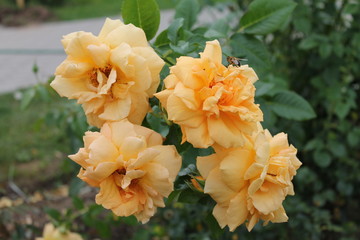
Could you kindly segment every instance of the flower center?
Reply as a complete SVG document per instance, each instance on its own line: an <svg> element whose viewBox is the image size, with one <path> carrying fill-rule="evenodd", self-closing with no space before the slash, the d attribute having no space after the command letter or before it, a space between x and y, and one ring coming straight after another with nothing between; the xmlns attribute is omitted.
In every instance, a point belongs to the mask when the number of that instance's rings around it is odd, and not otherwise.
<svg viewBox="0 0 360 240"><path fill-rule="evenodd" d="M126 175L126 170L127 169L124 168L116 170L116 174L117 173L120 175Z"/></svg>
<svg viewBox="0 0 360 240"><path fill-rule="evenodd" d="M106 76L107 80L109 76L112 68L110 65L105 66L107 67L101 68L95 68L91 71L90 76L90 83L93 87L97 88L99 86L98 77L98 70L101 74L102 73ZM105 84L104 82L103 84Z"/></svg>

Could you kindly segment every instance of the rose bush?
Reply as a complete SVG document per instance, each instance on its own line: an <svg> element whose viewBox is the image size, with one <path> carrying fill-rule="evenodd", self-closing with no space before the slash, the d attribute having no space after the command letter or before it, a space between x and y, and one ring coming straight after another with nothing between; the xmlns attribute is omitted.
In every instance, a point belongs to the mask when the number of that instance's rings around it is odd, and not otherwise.
<svg viewBox="0 0 360 240"><path fill-rule="evenodd" d="M155 51L149 45L142 29L114 20L107 20L98 36L82 32L73 33L65 36L62 42L68 57L57 69L55 80L50 84L60 95L77 100L83 106L89 124L100 128L100 132L85 132L84 147L69 157L81 166L78 177L92 186L99 188L95 201L118 216L126 217L132 215L145 224L159 207L164 207L164 197L169 197L168 204L176 201L206 204L207 209L216 204L212 212L218 223L212 218L206 218L210 231L216 231L227 226L233 232L244 222L250 232L258 221L271 222L284 222L288 219L283 204L286 196L294 194L292 181L301 163L296 157L297 149L288 143L287 136L283 132L272 137L268 131L262 129L261 122L268 128L274 113L281 114L289 119L306 120L315 116L313 109L300 95L262 80L257 82L258 76L250 65L259 69L259 76L264 76L267 54L259 38L251 36L255 34L263 35L278 30L286 20L294 7L293 1L266 10L271 11L278 8L287 12L281 18L271 19L271 15L261 16L262 12L254 10L262 0L255 0L248 11L258 19L253 23L247 12L241 20L241 27L232 29L224 27L224 21L215 23L210 29L193 28L194 21L185 13L188 8L196 9L197 1L185 0L179 4L174 22L158 36L152 45ZM123 11L134 12L136 16L130 19L147 32L146 37L158 29L151 17L159 10L151 7L155 1L145 1L143 6L136 1L125 0ZM231 55L248 58L249 65L235 64L224 65L222 60ZM257 24L266 26L272 25L269 29L257 28ZM163 90L155 94L160 81ZM129 24L129 20L124 14L124 21ZM145 117L151 104L152 111ZM254 101L262 103L271 102L260 106ZM156 130L165 138L153 131L149 128ZM160 69L162 74L159 82Z"/></svg>

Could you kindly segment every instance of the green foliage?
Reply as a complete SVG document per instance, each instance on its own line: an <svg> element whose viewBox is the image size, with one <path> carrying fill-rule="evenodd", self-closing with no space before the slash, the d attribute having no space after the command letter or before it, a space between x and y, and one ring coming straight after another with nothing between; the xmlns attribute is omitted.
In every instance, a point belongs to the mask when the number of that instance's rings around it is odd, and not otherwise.
<svg viewBox="0 0 360 240"><path fill-rule="evenodd" d="M287 236L292 239L357 239L359 232L356 228L360 220L358 216L352 213L359 211L358 199L360 195L359 190L353 187L359 184L360 165L358 161L360 154L358 146L359 130L359 86L360 72L356 63L359 59L360 49L357 38L359 27L357 23L360 19L359 3L355 1L323 1L317 0L307 1L299 0L287 28L273 35L268 47L275 64L272 73L286 80L287 84L286 89L290 89L305 98L316 111L317 117L313 120L299 123L295 129L285 121L275 121L275 129L287 132L290 138L297 135L298 130L304 135L296 145L299 149L299 156L303 163L295 179L295 185L296 197L286 200L289 217L289 225L281 226L276 226L276 231L286 233L297 232ZM274 79L267 77L266 82L274 83ZM291 103L290 98L287 102Z"/></svg>
<svg viewBox="0 0 360 240"><path fill-rule="evenodd" d="M233 55L239 57L248 59L249 63L255 70L260 76L264 75L269 72L270 66L270 55L264 44L260 40L255 37L250 35L242 34L239 33L232 36L230 40L230 44L233 51Z"/></svg>
<svg viewBox="0 0 360 240"><path fill-rule="evenodd" d="M183 25L185 29L189 29L190 30L194 24L196 22L198 13L200 9L200 8L199 4L197 0L183 0L179 2L180 3L176 6L176 10L175 19L179 18L183 18L184 19L184 23Z"/></svg>
<svg viewBox="0 0 360 240"><path fill-rule="evenodd" d="M255 0L249 5L249 9L243 16L240 21L241 26L240 31L244 31L249 34L265 35L275 31L282 27L284 23L288 20L289 16L296 6L295 2L288 0L278 0L274 1L260 0Z"/></svg>
<svg viewBox="0 0 360 240"><path fill-rule="evenodd" d="M155 35L158 29L160 22L160 13L159 8L155 0L124 0L122 6L122 16L125 24L131 23L138 27L142 28L144 31L149 42Z"/></svg>
<svg viewBox="0 0 360 240"><path fill-rule="evenodd" d="M299 95L294 92L288 91L282 91L275 94L271 102L267 103L270 107L278 116L289 119L297 120L301 121L302 120L306 120L314 118L316 115L314 111L308 102L303 98Z"/></svg>

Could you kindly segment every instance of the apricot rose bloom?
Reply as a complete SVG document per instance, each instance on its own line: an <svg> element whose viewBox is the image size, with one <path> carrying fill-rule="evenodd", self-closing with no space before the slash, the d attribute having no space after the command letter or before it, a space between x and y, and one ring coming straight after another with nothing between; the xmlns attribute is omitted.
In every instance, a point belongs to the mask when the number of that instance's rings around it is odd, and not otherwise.
<svg viewBox="0 0 360 240"><path fill-rule="evenodd" d="M258 105L254 103L255 88L253 84L258 78L253 69L245 65L239 67L230 65L226 68L222 63L222 52L218 40L207 42L204 52L200 54L201 58L195 58L184 56L177 59L176 65L170 68L170 75L164 80L166 89L156 94L155 95L167 111L169 119L180 125L183 135L183 140L192 143L194 147L205 148L216 143L226 148L233 147L238 147L244 145L244 136L249 135L257 131L257 122L262 121L263 115Z"/></svg>
<svg viewBox="0 0 360 240"><path fill-rule="evenodd" d="M88 32L74 32L63 37L62 41L67 57L57 68L55 74L55 78L51 85L60 95L72 99L76 99L83 107L90 125L101 127L105 121L115 121L128 118L130 122L137 124L141 123L149 109L148 99L155 93L159 83L159 74L164 64L162 60L148 44L144 31L131 24L125 25L119 20L106 19L106 20L98 36Z"/></svg>
<svg viewBox="0 0 360 240"><path fill-rule="evenodd" d="M74 161L81 165L81 167L78 177L92 186L99 187L100 191L96 196L96 203L101 204L104 208L111 209L113 213L119 216L126 216L135 215L136 218L143 223L147 222L151 216L153 216L157 207L164 207L163 198L168 196L173 191L173 183L181 166L181 159L174 146L163 146L161 135L147 128L132 124L125 119L119 122L105 123L99 132L86 132L84 138L84 148L80 148L77 154L68 156Z"/></svg>
<svg viewBox="0 0 360 240"><path fill-rule="evenodd" d="M62 232L58 229L54 227L51 223L49 223L45 225L43 233L43 237L39 238L36 238L36 240L83 240L83 239L79 234L71 232Z"/></svg>
<svg viewBox="0 0 360 240"><path fill-rule="evenodd" d="M214 146L216 154L204 157L198 157L197 162L197 166L202 176L206 179L205 184L204 192L209 194L217 203L213 210L213 214L223 229L227 224L232 232L240 225L246 221L247 228L250 231L260 219L264 220L264 225L270 222L286 222L288 218L282 205L283 201L287 195L294 195L292 180L301 163L296 156L297 151L293 146L288 144L287 135L283 133L273 136L266 130L253 135L254 137L249 139L243 147L239 148L226 149L219 146Z"/></svg>

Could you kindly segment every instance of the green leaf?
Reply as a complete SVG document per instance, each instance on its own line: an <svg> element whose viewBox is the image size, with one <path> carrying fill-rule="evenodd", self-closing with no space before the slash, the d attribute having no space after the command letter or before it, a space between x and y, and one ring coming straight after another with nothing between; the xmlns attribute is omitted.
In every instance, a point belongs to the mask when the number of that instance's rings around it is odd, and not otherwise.
<svg viewBox="0 0 360 240"><path fill-rule="evenodd" d="M265 0L254 0L249 6L249 10L243 16L240 21L241 26L240 31L243 30L249 34L255 34L264 35L275 31L281 28L282 24L287 21L290 15L295 8L297 4L295 2L288 0L275 0L271 1Z"/></svg>
<svg viewBox="0 0 360 240"><path fill-rule="evenodd" d="M325 59L329 57L332 51L332 46L328 43L324 43L320 45L319 51L321 58Z"/></svg>
<svg viewBox="0 0 360 240"><path fill-rule="evenodd" d="M336 103L334 109L335 114L342 120L343 119L348 115L350 111L353 106L352 102L350 101L348 101L352 99L348 99L347 101L343 102L340 102L342 101Z"/></svg>
<svg viewBox="0 0 360 240"><path fill-rule="evenodd" d="M143 29L146 35L148 41L152 39L155 35L158 29L160 22L160 13L158 5L155 0L124 0L122 6L122 16L126 24L132 23L132 24Z"/></svg>
<svg viewBox="0 0 360 240"><path fill-rule="evenodd" d="M134 240L137 240L150 239L150 231L147 229L141 228L137 230L135 231L137 232L135 232L133 237L130 239Z"/></svg>
<svg viewBox="0 0 360 240"><path fill-rule="evenodd" d="M181 191L182 190L173 190L175 191L171 192L166 201L166 205L168 205L173 202L175 201L176 203L178 200L179 195L180 197Z"/></svg>
<svg viewBox="0 0 360 240"><path fill-rule="evenodd" d="M267 95L267 94L269 91L270 90L274 87L274 84L273 83L269 83L260 81L257 81L255 84L256 90L255 95L256 93L256 97L261 97L259 96Z"/></svg>
<svg viewBox="0 0 360 240"><path fill-rule="evenodd" d="M189 29L189 31L196 21L198 13L200 9L200 6L197 0L183 0L179 2L179 3L176 7L175 19L179 18L183 18L184 20L184 28Z"/></svg>
<svg viewBox="0 0 360 240"><path fill-rule="evenodd" d="M170 25L168 29L167 35L169 39L171 42L176 44L178 39L178 35L182 34L180 30L182 29L184 23L184 19L182 18L177 18L179 19L175 19Z"/></svg>
<svg viewBox="0 0 360 240"><path fill-rule="evenodd" d="M305 151L320 150L324 148L324 144L322 140L323 139L317 138L311 140L305 145L304 150Z"/></svg>
<svg viewBox="0 0 360 240"><path fill-rule="evenodd" d="M346 181L341 180L337 183L336 187L338 191L342 194L346 196L351 196L353 192L353 184L349 183L344 182Z"/></svg>
<svg viewBox="0 0 360 240"><path fill-rule="evenodd" d="M21 101L20 109L23 110L25 110L34 98L36 94L36 89L32 87L32 88L27 89L24 93L23 97Z"/></svg>
<svg viewBox="0 0 360 240"><path fill-rule="evenodd" d="M39 68L36 62L35 61L33 65L32 71L36 76L37 72L38 74Z"/></svg>
<svg viewBox="0 0 360 240"><path fill-rule="evenodd" d="M168 32L169 31L165 30L161 32L157 37L155 41L154 45L160 47L166 45L167 45L171 42L170 41L168 37Z"/></svg>
<svg viewBox="0 0 360 240"><path fill-rule="evenodd" d="M42 84L38 84L36 87L36 90L38 94L44 102L46 102L50 101L50 96L48 88L47 89L46 85Z"/></svg>
<svg viewBox="0 0 360 240"><path fill-rule="evenodd" d="M128 225L133 226L137 225L138 223L138 222L135 216L131 215L132 216L125 217L121 217L121 221Z"/></svg>
<svg viewBox="0 0 360 240"><path fill-rule="evenodd" d="M347 155L347 150L344 144L340 142L336 141L330 141L328 144L328 148L333 155L339 158L344 157Z"/></svg>
<svg viewBox="0 0 360 240"><path fill-rule="evenodd" d="M300 42L298 46L300 50L301 49L304 50L308 50L313 48L317 46L318 46L319 42L315 37L311 36L309 37L304 39Z"/></svg>
<svg viewBox="0 0 360 240"><path fill-rule="evenodd" d="M257 98L256 101L257 104L260 104L261 111L263 112L263 117L264 121L262 122L262 126L267 129L271 129L275 124L278 117L277 116L270 108L268 103L262 98Z"/></svg>
<svg viewBox="0 0 360 240"><path fill-rule="evenodd" d="M190 46L189 42L181 40L181 41L178 42L178 45L176 45L170 44L170 48L176 53L178 53L182 55L186 55L186 54L195 50L195 48L194 46Z"/></svg>
<svg viewBox="0 0 360 240"><path fill-rule="evenodd" d="M360 142L360 129L358 126L357 128L353 128L353 130L347 134L347 142L348 142L350 146L354 147L358 145Z"/></svg>
<svg viewBox="0 0 360 240"><path fill-rule="evenodd" d="M357 1L351 2L351 0L349 4L348 2L344 8L343 12L346 14L355 14L359 12L360 6L359 2L355 2Z"/></svg>
<svg viewBox="0 0 360 240"><path fill-rule="evenodd" d="M302 97L294 92L288 91L282 91L276 94L275 94L270 106L273 111L279 116L284 118L302 121L303 120L308 120L317 117L313 109L309 103Z"/></svg>
<svg viewBox="0 0 360 240"><path fill-rule="evenodd" d="M146 117L146 119L150 126L152 130L153 130L159 133L164 137L166 137L169 132L169 125L167 125L164 119L164 113L160 110L158 106L155 105L152 109L152 112L148 113Z"/></svg>
<svg viewBox="0 0 360 240"><path fill-rule="evenodd" d="M227 38L229 29L229 21L226 19L220 19L210 26L210 28L205 32L204 36L207 38L212 39L224 38Z"/></svg>
<svg viewBox="0 0 360 240"><path fill-rule="evenodd" d="M320 167L324 168L328 167L331 163L332 160L330 154L324 151L315 151L313 156L314 158L315 163Z"/></svg>
<svg viewBox="0 0 360 240"><path fill-rule="evenodd" d="M196 192L190 189L186 189L182 191L181 192L178 198L178 202L189 203L196 203L203 197L203 193Z"/></svg>
<svg viewBox="0 0 360 240"><path fill-rule="evenodd" d="M46 211L47 215L51 217L54 221L59 222L60 222L62 216L61 214L58 210L51 208L45 208L45 213Z"/></svg>
<svg viewBox="0 0 360 240"><path fill-rule="evenodd" d="M224 231L219 225L217 221L213 215L211 214L213 213L209 213L206 217L205 220L207 221L205 221L211 231L212 234L214 239L219 239L219 238Z"/></svg>
<svg viewBox="0 0 360 240"><path fill-rule="evenodd" d="M253 66L259 75L265 71L270 68L270 55L264 44L259 40L253 36L249 35L241 34L236 34L231 37L230 44L233 50L233 54L237 57L244 58L248 59L248 63L252 68Z"/></svg>
<svg viewBox="0 0 360 240"><path fill-rule="evenodd" d="M80 198L75 196L75 197L72 198L73 205L74 205L76 209L80 210L84 208L84 203Z"/></svg>
<svg viewBox="0 0 360 240"><path fill-rule="evenodd" d="M78 196L81 189L84 188L85 184L83 181L76 177L75 177L70 181L69 188L69 196L74 197Z"/></svg>

